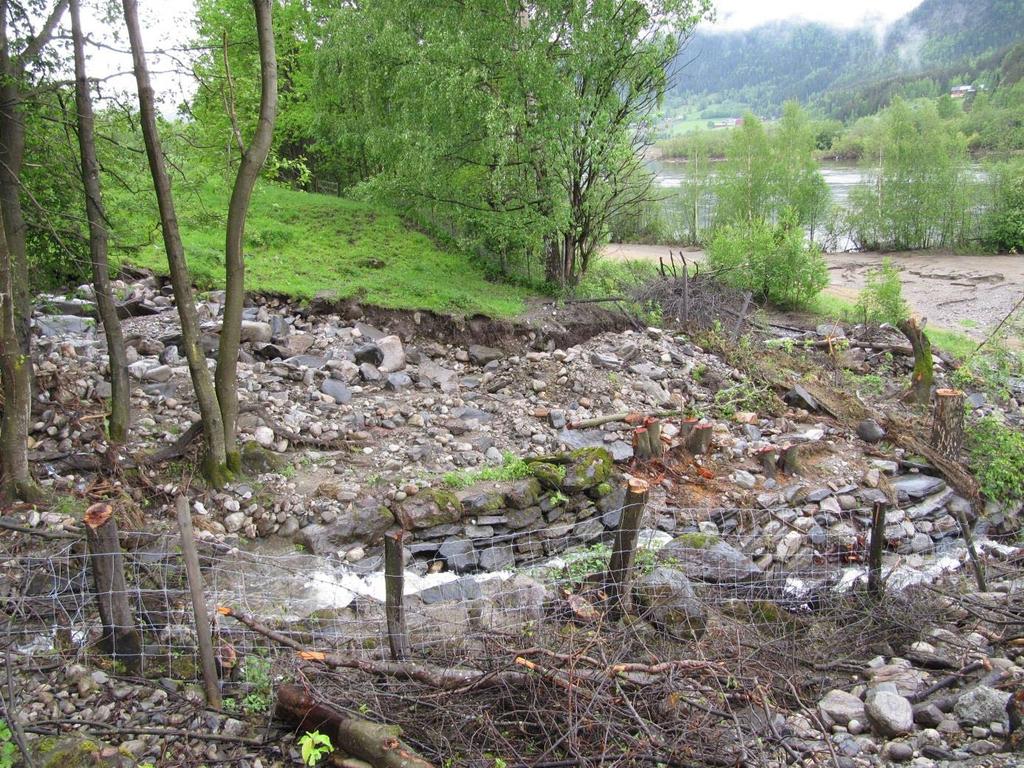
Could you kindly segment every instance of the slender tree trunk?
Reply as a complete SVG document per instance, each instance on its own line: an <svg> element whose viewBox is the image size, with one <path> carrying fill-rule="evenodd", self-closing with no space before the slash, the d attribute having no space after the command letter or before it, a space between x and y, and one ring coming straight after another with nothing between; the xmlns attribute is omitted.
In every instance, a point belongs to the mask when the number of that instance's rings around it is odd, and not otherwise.
<svg viewBox="0 0 1024 768"><path fill-rule="evenodd" d="M78 0L70 0L76 81L76 104L82 181L85 194L91 262L96 301L106 340L109 361L111 385L111 410L108 425L108 436L111 443L121 445L126 441L130 425L130 386L126 350L110 283L108 259L108 236L99 177L99 168L95 147L93 111L86 74L83 37L81 29Z"/></svg>
<svg viewBox="0 0 1024 768"><path fill-rule="evenodd" d="M910 342L914 355L914 364L910 387L905 397L905 401L927 406L930 400L933 377L933 359L930 342L925 333L923 325L918 323L916 319L912 318L899 323L899 329Z"/></svg>
<svg viewBox="0 0 1024 768"><path fill-rule="evenodd" d="M0 74L6 81L0 88L0 198L7 248L10 260L15 329L21 351L27 356L30 351L30 331L31 305L29 287L29 276L26 252L26 228L21 205L20 173L23 166L25 141L25 130L24 117L21 110L21 95L6 65Z"/></svg>
<svg viewBox="0 0 1024 768"><path fill-rule="evenodd" d="M11 254L6 241L2 218L0 220L0 374L3 396L2 424L0 424L0 501L13 498L35 501L43 495L30 474L28 458L28 438L31 415L31 385L32 369L30 357L22 351L16 328L16 311L12 280L13 275Z"/></svg>
<svg viewBox="0 0 1024 768"><path fill-rule="evenodd" d="M242 469L236 442L236 424L238 412L237 367L245 290L244 286L245 266L243 249L245 221L253 189L270 150L277 107L277 68L272 23L272 0L253 0L260 54L262 87L259 120L252 142L242 156L229 205L225 251L226 293L215 383L217 397L223 422L224 442L228 468L236 472Z"/></svg>
<svg viewBox="0 0 1024 768"><path fill-rule="evenodd" d="M153 90L146 63L136 0L122 0L132 53L140 108L140 121L159 209L172 286L181 324L183 344L202 419L205 445L204 474L214 487L221 487L230 479L225 450L223 424L212 377L209 372L200 342L200 331L191 282L177 221L170 179L166 169L156 119Z"/></svg>

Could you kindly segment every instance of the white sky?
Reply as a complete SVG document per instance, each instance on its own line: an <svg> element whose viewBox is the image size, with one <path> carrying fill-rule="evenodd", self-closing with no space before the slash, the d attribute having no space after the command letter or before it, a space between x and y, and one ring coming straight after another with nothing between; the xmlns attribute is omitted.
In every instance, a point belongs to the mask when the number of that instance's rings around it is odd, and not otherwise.
<svg viewBox="0 0 1024 768"><path fill-rule="evenodd" d="M716 0L717 18L714 28L732 30L749 28L772 21L794 18L825 23L835 26L852 27L865 23L874 25L893 21L919 5L922 0Z"/></svg>

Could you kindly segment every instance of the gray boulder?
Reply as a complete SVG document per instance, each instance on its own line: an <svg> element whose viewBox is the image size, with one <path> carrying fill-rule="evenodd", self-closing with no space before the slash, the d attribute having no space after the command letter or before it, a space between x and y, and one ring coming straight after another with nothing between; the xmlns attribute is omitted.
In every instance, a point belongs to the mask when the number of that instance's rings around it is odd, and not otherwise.
<svg viewBox="0 0 1024 768"><path fill-rule="evenodd" d="M954 713L962 725L977 725L986 727L995 722L1002 722L1007 720L1006 704L1010 697L1010 693L1005 693L984 685L980 685L960 695L954 708Z"/></svg>
<svg viewBox="0 0 1024 768"><path fill-rule="evenodd" d="M354 361L359 364L368 364L376 368L382 364L384 357L383 350L375 343L371 342L358 345L353 351Z"/></svg>
<svg viewBox="0 0 1024 768"><path fill-rule="evenodd" d="M762 574L762 570L747 556L735 548L713 536L700 533L682 534L657 552L659 560L683 571L689 578L705 582L720 583L740 582L755 578Z"/></svg>
<svg viewBox="0 0 1024 768"><path fill-rule="evenodd" d="M866 442L871 443L876 443L882 440L886 434L884 430L874 419L865 419L858 424L856 430L859 437Z"/></svg>
<svg viewBox="0 0 1024 768"><path fill-rule="evenodd" d="M501 350L481 345L471 345L468 350L469 361L476 365L483 366L491 362L504 358L505 354Z"/></svg>
<svg viewBox="0 0 1024 768"><path fill-rule="evenodd" d="M382 360L377 366L382 373L393 373L400 370L405 367L406 361L406 355L400 338L395 335L390 335L381 338L375 342L382 355Z"/></svg>
<svg viewBox="0 0 1024 768"><path fill-rule="evenodd" d="M335 521L329 524L315 524L307 526L298 532L297 541L314 554L326 554L335 552L347 545L354 543L372 543L379 542L386 531L394 525L394 517L380 499L365 497L354 501L341 511Z"/></svg>
<svg viewBox="0 0 1024 768"><path fill-rule="evenodd" d="M650 573L639 579L634 587L633 593L643 618L674 636L698 640L704 633L706 625L706 614L703 606L697 599L689 580L681 571L659 565Z"/></svg>
<svg viewBox="0 0 1024 768"><path fill-rule="evenodd" d="M242 320L241 325L241 342L264 343L269 343L272 338L272 326L268 323Z"/></svg>
<svg viewBox="0 0 1024 768"><path fill-rule="evenodd" d="M88 334L96 327L96 322L90 318L72 315L52 315L35 318L35 326L43 337L57 337L72 334Z"/></svg>
<svg viewBox="0 0 1024 768"><path fill-rule="evenodd" d="M880 735L891 737L899 736L909 733L913 730L914 722L913 708L909 700L892 691L876 690L868 694L864 707L868 720Z"/></svg>
<svg viewBox="0 0 1024 768"><path fill-rule="evenodd" d="M334 399L335 403L340 404L348 403L352 397L351 391L345 383L336 379L328 378L323 381L320 386L320 391Z"/></svg>
<svg viewBox="0 0 1024 768"><path fill-rule="evenodd" d="M445 540L438 549L438 553L447 563L449 568L457 573L460 573L476 569L479 562L477 553L472 541L461 538L452 537Z"/></svg>
<svg viewBox="0 0 1024 768"><path fill-rule="evenodd" d="M839 725L845 726L852 720L864 721L865 711L864 703L856 696L840 689L832 689L818 703L819 711Z"/></svg>

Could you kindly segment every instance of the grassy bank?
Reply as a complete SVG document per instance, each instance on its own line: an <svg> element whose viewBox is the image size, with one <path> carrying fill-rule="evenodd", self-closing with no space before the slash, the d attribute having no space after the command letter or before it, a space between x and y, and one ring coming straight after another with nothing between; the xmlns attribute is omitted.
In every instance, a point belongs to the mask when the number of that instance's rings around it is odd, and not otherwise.
<svg viewBox="0 0 1024 768"><path fill-rule="evenodd" d="M495 317L510 317L522 312L528 292L522 288L488 281L467 255L443 249L426 236L410 228L395 213L370 204L335 197L300 192L262 183L254 194L246 229L247 290L283 295L302 300L326 290L373 305L395 309L422 309L461 315L480 313ZM179 217L186 254L196 284L202 288L222 288L224 279L223 258L228 189L211 183L192 194L178 196ZM166 274L168 265L159 240L121 257L125 262Z"/></svg>

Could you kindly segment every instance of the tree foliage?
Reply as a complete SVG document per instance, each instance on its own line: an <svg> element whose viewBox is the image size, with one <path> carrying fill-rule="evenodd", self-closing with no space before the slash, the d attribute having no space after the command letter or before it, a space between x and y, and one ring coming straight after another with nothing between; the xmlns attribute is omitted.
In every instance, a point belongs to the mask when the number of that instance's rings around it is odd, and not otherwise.
<svg viewBox="0 0 1024 768"><path fill-rule="evenodd" d="M881 116L868 140L866 159L872 176L872 183L852 191L850 221L854 238L861 247L876 250L902 250L954 245L966 240L972 224L970 213L971 182L967 173L966 146L963 135L943 124L932 101L919 102L912 106L898 98Z"/></svg>
<svg viewBox="0 0 1024 768"><path fill-rule="evenodd" d="M715 232L708 247L708 265L729 284L752 293L758 300L767 300L778 306L789 308L807 306L828 283L827 265L818 246L805 241L803 232L791 214L777 224L761 220L739 224L726 225Z"/></svg>
<svg viewBox="0 0 1024 768"><path fill-rule="evenodd" d="M640 172L648 118L667 86L665 66L678 49L681 37L709 10L706 0L554 0L521 6L486 0L458 4L375 0L338 11L319 54L315 89L321 147L339 178L357 182L361 192L399 203L436 230L445 231L493 262L501 272L530 274L532 263L541 262L548 280L563 285L575 285L606 233L610 217L649 195L649 178Z"/></svg>

